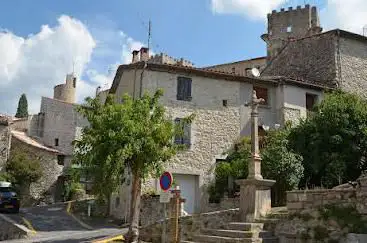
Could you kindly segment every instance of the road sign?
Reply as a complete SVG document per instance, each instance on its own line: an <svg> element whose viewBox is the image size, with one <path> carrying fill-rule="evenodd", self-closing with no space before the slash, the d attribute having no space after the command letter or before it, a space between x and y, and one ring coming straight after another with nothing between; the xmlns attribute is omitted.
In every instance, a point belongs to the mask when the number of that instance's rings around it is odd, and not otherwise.
<svg viewBox="0 0 367 243"><path fill-rule="evenodd" d="M160 194L160 203L169 203L172 196L172 194L168 191L162 191Z"/></svg>
<svg viewBox="0 0 367 243"><path fill-rule="evenodd" d="M160 178L160 186L162 190L166 192L167 191L171 188L173 180L172 174L171 173L166 171L166 172L163 173Z"/></svg>

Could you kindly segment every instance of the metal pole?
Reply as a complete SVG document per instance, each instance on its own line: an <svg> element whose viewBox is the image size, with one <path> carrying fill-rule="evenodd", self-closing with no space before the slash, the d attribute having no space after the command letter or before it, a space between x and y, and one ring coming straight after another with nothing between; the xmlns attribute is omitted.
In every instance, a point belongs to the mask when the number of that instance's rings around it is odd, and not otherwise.
<svg viewBox="0 0 367 243"><path fill-rule="evenodd" d="M167 216L167 210L166 210L167 208L166 203L163 203L164 217L163 225L162 236L162 243L165 243L166 242L166 238L167 224L166 220Z"/></svg>

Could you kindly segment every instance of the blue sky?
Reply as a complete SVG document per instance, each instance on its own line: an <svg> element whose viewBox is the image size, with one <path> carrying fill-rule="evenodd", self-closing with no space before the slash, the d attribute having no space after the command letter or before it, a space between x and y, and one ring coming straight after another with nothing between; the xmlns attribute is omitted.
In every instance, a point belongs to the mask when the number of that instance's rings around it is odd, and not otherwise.
<svg viewBox="0 0 367 243"><path fill-rule="evenodd" d="M362 29L364 19L367 14L367 5L365 0L249 0L132 0L68 0L60 1L38 0L9 0L1 2L0 27L3 31L0 35L0 103L0 113L14 113L17 101L21 93L25 92L29 98L31 113L39 110L40 96L52 96L52 86L62 82L66 73L72 71L73 67L80 78L78 89L78 101L91 94L99 84L107 88L113 77L116 66L129 60L131 50L139 47L147 42L147 23L150 18L152 22L152 49L154 53L164 52L175 57L183 57L190 60L198 66L217 64L265 55L265 43L259 38L266 30L266 13L276 8L308 4L319 6L322 25L327 28L339 27L357 32Z"/></svg>

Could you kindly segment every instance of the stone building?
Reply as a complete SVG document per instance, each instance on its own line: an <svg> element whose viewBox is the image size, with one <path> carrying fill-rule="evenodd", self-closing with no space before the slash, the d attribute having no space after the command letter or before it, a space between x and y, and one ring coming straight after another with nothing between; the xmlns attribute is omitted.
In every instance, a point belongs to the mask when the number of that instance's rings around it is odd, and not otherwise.
<svg viewBox="0 0 367 243"><path fill-rule="evenodd" d="M126 93L137 99L146 91L152 93L159 88L163 88L164 96L160 99L166 110L167 114L174 122L195 112L196 117L192 124L185 128L185 136L174 141L188 145L188 149L180 153L172 159L165 169L173 173L176 183L180 185L183 194L186 199L185 210L189 213L205 211L208 203L207 186L212 177L216 162L241 136L250 134L250 108L244 105L251 100L252 90L256 90L259 96L266 101L259 107L261 127L272 127L276 124L284 124L286 120L293 119L300 116L305 117L307 113L306 99L309 94L315 98L314 102L321 98L323 87L311 84L299 82L291 79L259 78L232 73L209 70L176 64L167 64L155 62L136 61L135 56L135 62L128 65L121 65L117 71L110 92L119 98ZM117 195L113 196L111 211L113 215L121 218L127 215L129 208L130 187L125 184ZM156 178L147 181L144 187L145 190L153 189L159 192L159 184Z"/></svg>
<svg viewBox="0 0 367 243"><path fill-rule="evenodd" d="M30 200L22 200L22 207L31 206L35 202L42 200L51 203L60 200L62 196L62 184L59 180L59 177L62 173L64 161L64 155L58 150L48 147L32 138L25 133L20 131L12 130L11 133L11 141L10 154L23 153L27 155L28 159L39 160L42 171L42 176L38 181L30 185L29 192ZM26 195L22 195L23 198Z"/></svg>
<svg viewBox="0 0 367 243"><path fill-rule="evenodd" d="M9 156L9 152L11 137L10 128L11 122L11 118L5 115L1 115L0 113L0 171L2 171L7 161Z"/></svg>

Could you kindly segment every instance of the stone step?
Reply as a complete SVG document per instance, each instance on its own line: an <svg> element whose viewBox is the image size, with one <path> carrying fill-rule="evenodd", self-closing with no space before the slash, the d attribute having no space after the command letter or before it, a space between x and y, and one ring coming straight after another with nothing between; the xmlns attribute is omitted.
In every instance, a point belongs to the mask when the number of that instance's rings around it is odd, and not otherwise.
<svg viewBox="0 0 367 243"><path fill-rule="evenodd" d="M269 231L251 231L231 230L211 229L202 229L201 232L202 233L206 235L221 236L225 237L240 238L266 238L273 237L273 233Z"/></svg>
<svg viewBox="0 0 367 243"><path fill-rule="evenodd" d="M250 231L262 231L264 226L264 224L262 223L254 223L236 222L232 222L230 223L229 223L227 228L230 230Z"/></svg>
<svg viewBox="0 0 367 243"><path fill-rule="evenodd" d="M217 243L262 243L261 239L243 238L236 238L219 236L203 235L195 235L194 238L195 242L208 243L214 242Z"/></svg>

